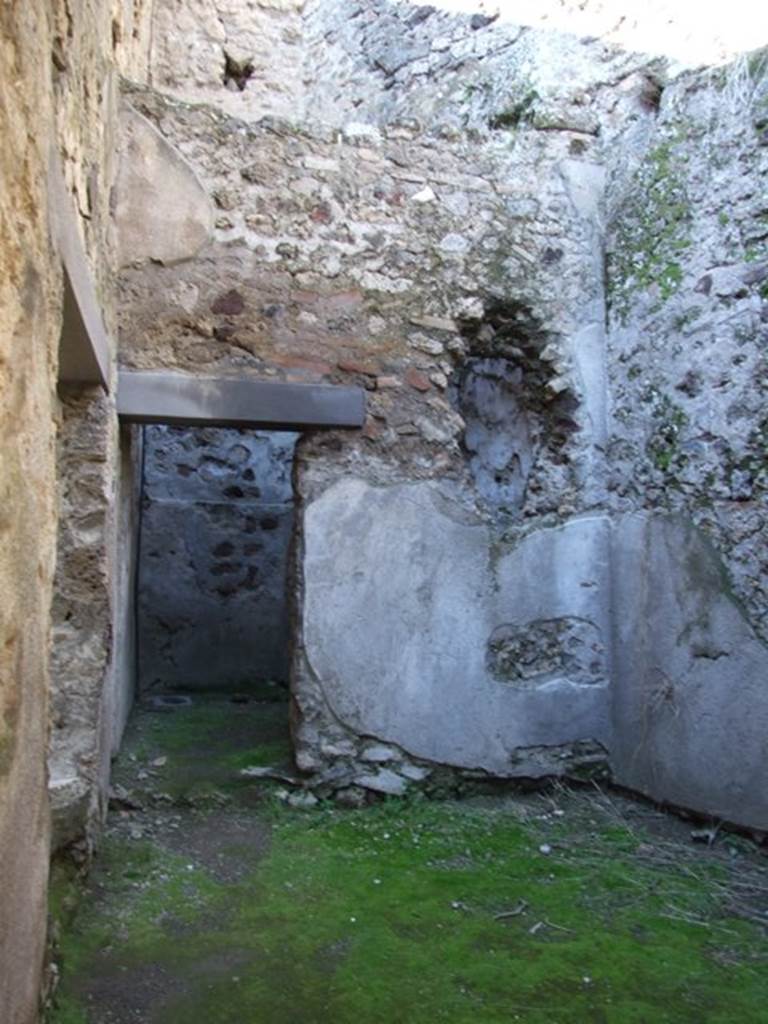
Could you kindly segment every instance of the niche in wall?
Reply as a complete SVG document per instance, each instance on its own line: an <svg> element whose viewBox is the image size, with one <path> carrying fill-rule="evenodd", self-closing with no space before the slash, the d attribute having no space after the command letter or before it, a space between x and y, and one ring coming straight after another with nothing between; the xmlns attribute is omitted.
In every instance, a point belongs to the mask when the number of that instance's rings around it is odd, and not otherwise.
<svg viewBox="0 0 768 1024"><path fill-rule="evenodd" d="M468 342L468 353L457 376L455 401L465 421L464 447L479 496L492 512L506 516L515 516L523 509L534 474L546 475L546 466L568 461L567 442L578 426L574 416L579 404L571 389L553 385L555 375L548 356L553 347L551 338L524 304L514 301L496 301L488 306L482 319L465 322L462 333ZM540 479L533 481L533 487L543 487Z"/></svg>

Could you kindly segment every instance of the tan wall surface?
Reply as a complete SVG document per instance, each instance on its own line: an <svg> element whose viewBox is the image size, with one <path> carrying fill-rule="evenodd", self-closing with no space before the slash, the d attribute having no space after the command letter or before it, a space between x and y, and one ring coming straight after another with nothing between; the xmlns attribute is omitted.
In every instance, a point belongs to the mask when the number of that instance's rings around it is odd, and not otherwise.
<svg viewBox="0 0 768 1024"><path fill-rule="evenodd" d="M34 1020L45 935L45 901L48 849L48 817L45 790L45 752L47 728L47 674L49 611L55 536L54 432L54 367L60 315L60 280L49 251L45 193L48 137L44 127L51 122L50 53L51 28L40 0L0 8L0 136L0 341L0 421L2 431L0 549L0 889L0 1017L9 1024Z"/></svg>
<svg viewBox="0 0 768 1024"><path fill-rule="evenodd" d="M141 14L148 4L139 0L117 0L113 5L91 0L27 0L0 5L0 271L0 618L0 997L0 1020L5 1024L29 1024L36 1019L46 936L46 890L49 850L49 814L46 790L46 760L48 733L50 616L57 524L56 437L59 409L55 388L62 299L61 265L51 245L48 223L47 171L50 147L55 140L90 263L106 323L110 325L112 302L108 216L113 121L116 104L115 62L141 73L140 47L146 43Z"/></svg>

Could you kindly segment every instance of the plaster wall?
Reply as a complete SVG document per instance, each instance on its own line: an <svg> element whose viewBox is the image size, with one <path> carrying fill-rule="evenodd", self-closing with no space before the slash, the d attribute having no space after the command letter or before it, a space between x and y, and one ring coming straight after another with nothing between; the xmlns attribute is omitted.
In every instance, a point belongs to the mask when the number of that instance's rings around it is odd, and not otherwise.
<svg viewBox="0 0 768 1024"><path fill-rule="evenodd" d="M101 714L101 779L109 781L110 761L118 752L124 731L136 694L138 666L137 651L136 592L138 568L141 472L143 441L141 429L121 425L119 438L120 452L119 475L116 503L117 517L117 561L113 576L115 616L115 630L113 668L107 679Z"/></svg>
<svg viewBox="0 0 768 1024"><path fill-rule="evenodd" d="M431 483L379 488L345 479L311 504L305 517L303 636L307 668L300 695L312 712L302 726L304 766L318 770L336 787L357 786L384 792L402 792L412 780L428 782L438 766L452 766L464 776L535 777L564 773L577 777L608 777L654 798L764 831L767 824L765 756L767 648L729 587L725 565L706 536L685 517L646 512L581 516L552 527L539 526L514 542L471 513L453 489Z"/></svg>
<svg viewBox="0 0 768 1024"><path fill-rule="evenodd" d="M768 809L765 796L768 783L765 740L768 723L768 650L730 589L726 568L706 535L692 526L688 518L635 512L616 519L613 535L612 568L614 583L614 730L613 768L618 781L655 799L692 808L717 820L735 821L763 832L768 825Z"/></svg>
<svg viewBox="0 0 768 1024"><path fill-rule="evenodd" d="M378 488L347 479L326 491L308 510L305 520L303 635L308 671L302 698L328 704L350 735L371 735L422 761L484 772L499 777L599 770L611 745L609 675L608 520L603 516L576 518L561 527L533 532L518 544L505 548L488 523L471 511L453 488L427 483ZM505 666L504 653L537 630L550 632L548 645L533 644L523 673L519 649ZM380 762L401 760L395 753Z"/></svg>

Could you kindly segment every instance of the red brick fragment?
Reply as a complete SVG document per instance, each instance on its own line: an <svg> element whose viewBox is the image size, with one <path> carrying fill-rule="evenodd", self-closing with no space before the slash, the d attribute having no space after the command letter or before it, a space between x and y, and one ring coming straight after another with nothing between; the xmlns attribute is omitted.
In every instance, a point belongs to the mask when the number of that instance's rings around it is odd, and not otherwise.
<svg viewBox="0 0 768 1024"><path fill-rule="evenodd" d="M368 417L362 429L362 433L365 438L372 441L377 440L384 433L384 427L373 418L372 417Z"/></svg>
<svg viewBox="0 0 768 1024"><path fill-rule="evenodd" d="M430 390L432 386L428 376L415 368L411 367L406 371L405 380L411 387L420 392L426 392Z"/></svg>
<svg viewBox="0 0 768 1024"><path fill-rule="evenodd" d="M334 311L355 308L361 306L364 300L364 296L359 290L353 289L349 289L329 294L325 298L325 303L329 309Z"/></svg>
<svg viewBox="0 0 768 1024"><path fill-rule="evenodd" d="M329 224L333 218L331 208L329 204L324 202L314 206L310 212L310 219L316 223Z"/></svg>

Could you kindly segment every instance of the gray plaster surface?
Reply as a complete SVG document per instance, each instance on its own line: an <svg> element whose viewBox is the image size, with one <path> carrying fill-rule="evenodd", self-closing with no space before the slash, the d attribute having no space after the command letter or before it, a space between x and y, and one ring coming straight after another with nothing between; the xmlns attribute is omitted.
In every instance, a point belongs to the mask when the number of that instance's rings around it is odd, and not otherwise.
<svg viewBox="0 0 768 1024"><path fill-rule="evenodd" d="M303 384L229 378L210 378L163 372L122 370L118 376L118 413L123 422L191 425L248 426L267 429L287 429L347 427L361 427L365 420L365 396L362 388Z"/></svg>
<svg viewBox="0 0 768 1024"><path fill-rule="evenodd" d="M137 671L135 586L136 588L141 486L142 440L141 429L134 427L123 427L120 431L120 474L117 482L116 525L120 541L117 564L115 568L115 581L118 596L113 659L104 692L105 709L102 718L102 728L107 734L102 745L102 770L105 787L109 778L109 762L119 751L123 734L135 699Z"/></svg>
<svg viewBox="0 0 768 1024"><path fill-rule="evenodd" d="M661 800L755 828L768 828L768 652L730 591L722 561L702 532L681 517L644 513L579 516L557 526L536 528L513 543L505 542L440 484L426 482L377 488L351 477L336 484L309 506L305 515L305 595L303 635L311 676L336 720L357 734L393 744L413 757L467 769L483 769L498 776L533 776L567 771L581 752L603 753L616 781Z"/></svg>
<svg viewBox="0 0 768 1024"><path fill-rule="evenodd" d="M496 678L489 664L489 646L498 627L568 617L591 622L596 633L604 635L607 565L601 553L607 541L608 521L602 517L587 518L533 535L493 564L490 529L432 483L376 488L357 480L346 480L333 487L308 508L305 519L305 582L304 635L307 656L333 712L354 731L398 744L413 755L451 765L483 769L498 775L539 774L534 763L520 763L520 750L590 740L607 745L611 736L607 680L602 666L589 686L548 663L523 686Z"/></svg>
<svg viewBox="0 0 768 1024"><path fill-rule="evenodd" d="M611 756L617 781L662 800L762 829L768 828L768 650L757 636L730 590L721 560L701 531L678 517L634 513L621 518L614 526L612 552L614 587L614 724L616 740Z"/></svg>
<svg viewBox="0 0 768 1024"><path fill-rule="evenodd" d="M139 628L140 686L144 689L210 690L247 687L259 679L286 680L288 671L289 637L286 586L288 550L293 528L293 497L290 473L296 434L260 434L252 431L147 427L139 574Z"/></svg>

